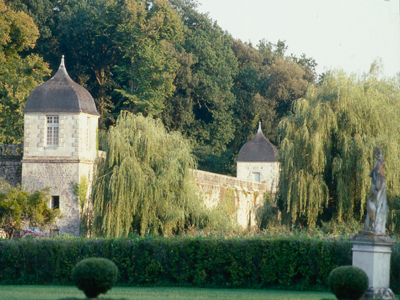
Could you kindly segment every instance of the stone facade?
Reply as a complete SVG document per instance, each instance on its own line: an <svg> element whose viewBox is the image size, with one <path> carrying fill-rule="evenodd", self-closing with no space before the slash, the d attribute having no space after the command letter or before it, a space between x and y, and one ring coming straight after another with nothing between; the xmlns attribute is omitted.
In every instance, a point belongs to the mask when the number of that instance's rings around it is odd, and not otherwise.
<svg viewBox="0 0 400 300"><path fill-rule="evenodd" d="M99 117L83 113L38 113L25 113L24 118L24 158L31 157L70 157L93 160L96 155L96 131ZM46 116L58 115L59 119L59 142L58 146L46 146Z"/></svg>
<svg viewBox="0 0 400 300"><path fill-rule="evenodd" d="M60 210L62 217L56 221L56 227L60 229L60 234L66 233L79 236L79 227L80 207L76 200L77 196L74 194L72 184L80 182L84 175L90 183L93 177L93 168L96 155L96 131L99 117L83 113L25 113L24 155L22 161L23 165L22 172L22 185L24 189L31 191L48 187L50 188L51 202L53 197L58 197ZM59 142L58 146L46 146L46 115L57 115L59 118ZM49 203L50 208L53 204Z"/></svg>
<svg viewBox="0 0 400 300"><path fill-rule="evenodd" d="M237 162L237 177L243 179L253 181L257 181L257 179L262 183L266 184L268 190L275 194L277 190L278 185L279 177L280 166L278 162Z"/></svg>
<svg viewBox="0 0 400 300"><path fill-rule="evenodd" d="M22 155L23 145L11 144L0 144L0 177L5 179L10 185L14 187L21 183L22 173Z"/></svg>
<svg viewBox="0 0 400 300"><path fill-rule="evenodd" d="M239 225L243 228L247 228L256 225L256 215L257 209L263 205L264 193L270 193L266 183L261 183L213 173L197 170L192 170L193 176L207 207L213 208L217 207L221 203L232 209L232 214L236 219Z"/></svg>

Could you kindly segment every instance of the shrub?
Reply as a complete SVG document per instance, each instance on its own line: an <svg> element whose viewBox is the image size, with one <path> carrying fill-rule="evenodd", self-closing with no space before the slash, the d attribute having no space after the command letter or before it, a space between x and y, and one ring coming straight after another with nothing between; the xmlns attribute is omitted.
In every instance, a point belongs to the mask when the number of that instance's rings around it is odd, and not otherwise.
<svg viewBox="0 0 400 300"><path fill-rule="evenodd" d="M79 289L83 291L85 295L89 298L96 298L100 293L105 294L109 290L110 290L117 280L118 270L117 266L110 260L103 258L88 258L81 261L75 266L73 270L72 279L75 284Z"/></svg>
<svg viewBox="0 0 400 300"><path fill-rule="evenodd" d="M333 269L330 273L328 280L329 285L331 290L339 300L344 299L357 300L361 298L368 289L368 278L366 274L362 269L352 266L344 266Z"/></svg>

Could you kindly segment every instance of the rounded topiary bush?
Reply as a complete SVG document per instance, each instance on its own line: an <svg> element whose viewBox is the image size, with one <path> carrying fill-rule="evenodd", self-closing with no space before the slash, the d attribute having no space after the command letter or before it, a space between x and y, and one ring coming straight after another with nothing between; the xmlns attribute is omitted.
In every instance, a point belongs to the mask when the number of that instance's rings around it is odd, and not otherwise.
<svg viewBox="0 0 400 300"><path fill-rule="evenodd" d="M334 269L330 273L328 280L329 285L331 290L339 300L343 299L356 300L360 299L368 289L369 282L366 273L361 269L357 267L351 266L343 266Z"/></svg>
<svg viewBox="0 0 400 300"><path fill-rule="evenodd" d="M79 289L83 291L85 295L89 298L96 298L100 294L105 294L109 290L110 290L117 280L118 270L117 266L110 260L103 258L88 258L82 260L75 266L73 270L72 279L75 284Z"/></svg>

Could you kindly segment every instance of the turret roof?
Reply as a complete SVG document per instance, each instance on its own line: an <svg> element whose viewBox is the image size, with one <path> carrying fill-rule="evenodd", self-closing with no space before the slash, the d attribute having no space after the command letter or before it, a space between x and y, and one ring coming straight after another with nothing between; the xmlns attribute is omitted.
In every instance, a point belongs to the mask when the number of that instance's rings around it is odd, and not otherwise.
<svg viewBox="0 0 400 300"><path fill-rule="evenodd" d="M54 77L36 87L29 96L23 112L43 112L47 113L56 112L81 112L98 116L100 116L96 108L94 100L90 93L86 89L75 82L70 78L66 70L64 62L64 56L63 56L58 70Z"/></svg>
<svg viewBox="0 0 400 300"><path fill-rule="evenodd" d="M237 159L237 162L277 162L277 154L278 152L275 146L266 139L263 134L261 128L261 123L259 123L259 127L257 133L253 139L243 145L239 152Z"/></svg>

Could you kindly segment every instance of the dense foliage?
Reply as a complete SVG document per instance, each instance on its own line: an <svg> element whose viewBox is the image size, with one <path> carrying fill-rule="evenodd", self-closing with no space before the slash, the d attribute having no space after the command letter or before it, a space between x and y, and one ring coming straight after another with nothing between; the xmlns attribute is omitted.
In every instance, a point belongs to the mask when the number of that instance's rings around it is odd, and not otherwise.
<svg viewBox="0 0 400 300"><path fill-rule="evenodd" d="M161 120L167 131L177 131L190 141L199 169L230 175L235 175L235 159L241 146L253 137L258 121L262 121L264 135L279 147L282 166L278 204L285 223L315 226L331 220L343 222L363 220L369 182L368 174L372 166L372 149L378 145L383 146L386 160L389 208L388 227L390 231L400 231L399 179L395 172L400 166L398 146L400 129L397 121L399 97L398 82L391 79L380 79L372 73L359 78L338 72L327 72L316 85L315 61L304 54L300 57L286 54L287 46L284 41L270 42L262 39L256 46L235 39L208 16L198 12L196 0L56 0L0 0L0 23L5 30L0 34L0 120L0 143L22 142L23 131L22 110L29 92L49 73L45 60L55 72L62 54L66 54L66 66L72 78L91 92L101 115L100 126L103 131L114 125L123 110ZM181 208L140 214L140 220L127 218L114 228L102 218L119 206L119 202L111 202L111 206L99 212L100 232L108 234L127 235L132 225L143 234L148 229L167 233L175 228L185 226ZM108 193L117 188L104 185L101 189ZM109 203L98 198L99 203Z"/></svg>
<svg viewBox="0 0 400 300"><path fill-rule="evenodd" d="M80 261L74 268L72 272L72 281L79 289L83 291L85 295L89 298L97 298L98 295L102 294L106 294L107 291L111 289L114 284L116 283L118 275L118 268L111 260L103 258L87 258Z"/></svg>
<svg viewBox="0 0 400 300"><path fill-rule="evenodd" d="M399 230L399 204L400 184L398 171L400 167L400 124L397 116L400 109L398 82L392 79L379 79L373 72L360 78L349 76L341 72L333 72L326 75L319 85L309 89L306 98L294 101L293 114L283 119L279 126L280 146L279 159L282 164L280 179L280 193L279 204L284 214L283 218L287 223L314 226L322 221L334 219L342 223L353 219L362 220L365 213L365 204L370 186L369 174L373 166L373 149L377 146L382 146L386 165L386 177L388 204L390 208L388 221L389 229Z"/></svg>
<svg viewBox="0 0 400 300"><path fill-rule="evenodd" d="M23 140L23 116L22 112L29 94L38 84L42 82L44 76L49 75L49 70L47 65L39 55L33 54L21 56L22 50L33 48L39 35L38 29L30 16L23 12L19 11L15 11L10 7L6 5L4 0L0 0L0 100L0 143L21 143Z"/></svg>
<svg viewBox="0 0 400 300"><path fill-rule="evenodd" d="M359 300L365 293L368 289L369 285L368 275L361 269L357 267L351 266L342 266L332 270L329 275L328 282L331 290L333 294L335 294L336 298L340 300L348 299L349 300Z"/></svg>
<svg viewBox="0 0 400 300"><path fill-rule="evenodd" d="M196 187L191 179L189 168L193 168L195 164L190 145L178 132L167 132L160 120L124 112L118 117L115 127L111 127L107 133L102 146L106 152L107 158L98 162L97 173L93 186L93 197L95 217L95 230L98 234L113 237L127 236L131 233L137 232L143 235L150 233L167 235L186 226L188 222L195 223L202 205L196 192Z"/></svg>
<svg viewBox="0 0 400 300"><path fill-rule="evenodd" d="M119 272L117 284L126 286L149 285L213 287L236 287L298 289L305 290L328 289L327 280L330 271L341 265L351 264L351 244L347 241L300 239L224 239L192 238L135 238L133 239L117 239L95 240L88 239L54 240L48 239L40 240L0 241L0 284L71 284L71 272L75 264L84 258L93 257L101 257L110 259L117 265Z"/></svg>
<svg viewBox="0 0 400 300"><path fill-rule="evenodd" d="M34 227L45 228L54 223L56 217L59 217L59 209L53 210L48 207L49 199L47 190L35 191L33 193L23 190L19 187L12 187L2 178L0 178L0 228L4 229L8 238L12 239L15 232L21 231L23 227Z"/></svg>
<svg viewBox="0 0 400 300"><path fill-rule="evenodd" d="M315 61L304 56L298 58L284 54L287 47L283 41L278 41L276 45L262 40L257 47L234 39L215 22L206 15L197 12L195 0L153 0L149 1L129 0L40 0L36 1L22 0L5 0L16 10L25 12L32 17L41 34L34 50L25 49L24 55L31 53L40 54L53 70L57 70L61 55L65 54L66 66L71 77L90 91L101 115L100 122L101 129L105 129L114 124L120 112L124 110L160 118L168 130L178 131L185 137L191 140L199 169L234 175L235 171L235 159L241 146L251 138L256 130L257 122L261 120L267 137L276 143L276 129L280 119L289 112L293 100L304 95L308 85L315 80ZM28 92L35 86L28 87Z"/></svg>

